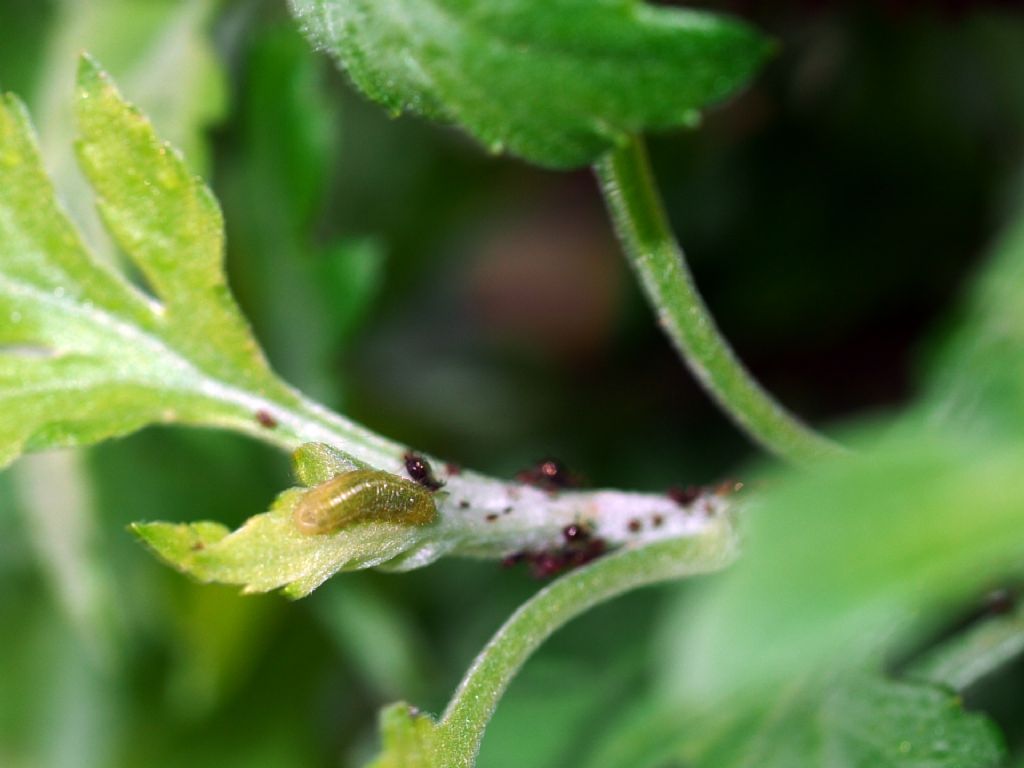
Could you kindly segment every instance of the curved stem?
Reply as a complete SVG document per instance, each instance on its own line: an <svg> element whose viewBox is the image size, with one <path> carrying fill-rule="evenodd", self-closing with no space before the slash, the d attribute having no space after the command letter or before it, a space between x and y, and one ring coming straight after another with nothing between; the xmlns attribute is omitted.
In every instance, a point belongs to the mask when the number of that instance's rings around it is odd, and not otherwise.
<svg viewBox="0 0 1024 768"><path fill-rule="evenodd" d="M659 321L700 383L739 427L764 447L784 459L802 464L821 456L841 452L840 447L810 429L773 399L753 378L738 359L721 334L697 290L681 249L675 241L653 180L645 148L640 138L634 138L629 144L607 154L596 164L595 169L618 236L651 304L657 310Z"/></svg>
<svg viewBox="0 0 1024 768"><path fill-rule="evenodd" d="M572 619L596 605L638 587L720 569L732 561L736 553L736 543L731 522L725 516L694 537L663 541L641 547L627 549L597 561L552 583L519 608L490 641L476 659L457 690L437 726L437 747L442 764L451 768L472 766L478 753L484 730L505 690L522 665L544 640Z"/></svg>

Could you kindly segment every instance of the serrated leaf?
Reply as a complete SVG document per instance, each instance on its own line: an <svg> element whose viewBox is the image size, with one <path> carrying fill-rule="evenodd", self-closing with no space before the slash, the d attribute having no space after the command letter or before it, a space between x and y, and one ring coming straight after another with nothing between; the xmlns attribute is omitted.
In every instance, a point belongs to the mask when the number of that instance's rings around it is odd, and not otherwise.
<svg viewBox="0 0 1024 768"><path fill-rule="evenodd" d="M155 295L151 296L93 257L56 201L39 156L24 109L13 96L5 96L0 107L0 377L0 465L8 463L23 450L90 443L153 423L170 421L227 426L259 434L253 411L264 396L291 403L295 396L272 374L227 288L223 268L223 232L220 212L207 187L187 170L178 153L158 139L149 121L122 98L96 64L83 56L79 72L76 116L81 137L78 146L81 164L98 194L98 207L109 228Z"/></svg>
<svg viewBox="0 0 1024 768"><path fill-rule="evenodd" d="M357 524L328 535L306 535L297 529L292 518L294 507L305 491L301 489L289 489L278 496L268 512L250 518L235 532L218 523L204 521L188 524L154 523L134 523L130 529L169 565L201 581L240 585L247 594L281 589L289 597L298 598L306 595L339 570L352 570L380 565L402 554L424 538L422 528L378 521Z"/></svg>
<svg viewBox="0 0 1024 768"><path fill-rule="evenodd" d="M758 34L739 21L692 10L654 7L636 0L290 0L311 41L331 52L365 94L395 113L407 110L460 126L493 152L504 149L543 166L566 168L585 165L635 132L694 124L700 108L729 95L746 82L764 58L768 47Z"/></svg>

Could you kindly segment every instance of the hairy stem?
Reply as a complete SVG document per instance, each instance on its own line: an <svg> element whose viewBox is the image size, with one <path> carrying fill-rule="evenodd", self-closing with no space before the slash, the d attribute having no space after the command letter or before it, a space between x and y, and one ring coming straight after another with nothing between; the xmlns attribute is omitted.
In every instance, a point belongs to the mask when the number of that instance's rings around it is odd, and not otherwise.
<svg viewBox="0 0 1024 768"><path fill-rule="evenodd" d="M780 457L794 463L805 464L818 457L841 451L838 446L810 429L778 403L753 379L722 336L697 290L681 249L675 241L653 180L645 148L640 138L634 138L629 144L605 155L595 167L617 234L651 304L657 311L659 321L700 383L739 427L764 447Z"/></svg>
<svg viewBox="0 0 1024 768"><path fill-rule="evenodd" d="M737 506L728 487L707 487L696 490L680 501L667 495L602 489L588 490L541 488L491 477L423 456L432 465L435 476L445 484L435 498L439 514L435 541L423 551L412 552L393 568L415 569L446 554L496 559L511 555L528 557L558 551L565 546L564 530L571 525L583 526L591 538L611 550L623 545L637 545L681 537L698 536ZM372 467L407 477L404 457L410 450L284 387L274 396L220 388L215 391L227 406L224 420L210 425L231 428L291 451L308 442L323 442ZM249 414L261 413L267 426Z"/></svg>
<svg viewBox="0 0 1024 768"><path fill-rule="evenodd" d="M543 641L570 620L599 604L638 587L721 569L734 559L737 550L733 529L727 518L719 518L698 536L658 542L641 547L632 547L571 573L546 587L518 609L490 641L476 659L458 688L437 726L437 747L442 764L451 768L473 766L487 724L506 688L524 663Z"/></svg>

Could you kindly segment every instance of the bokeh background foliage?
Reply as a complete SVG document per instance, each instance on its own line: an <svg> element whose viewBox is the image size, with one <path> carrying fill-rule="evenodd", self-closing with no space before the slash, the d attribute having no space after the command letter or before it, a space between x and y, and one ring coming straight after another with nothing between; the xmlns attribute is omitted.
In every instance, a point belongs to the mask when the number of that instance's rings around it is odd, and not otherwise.
<svg viewBox="0 0 1024 768"><path fill-rule="evenodd" d="M277 370L301 388L385 434L492 473L509 475L539 456L556 454L596 483L649 489L714 480L747 466L751 450L701 396L658 333L619 258L589 173L553 174L484 154L457 133L412 119L393 120L355 94L324 58L310 51L278 0L8 0L0 4L0 85L28 101L48 165L69 207L97 248L117 257L99 229L71 156L70 100L77 53L89 49L213 186L225 210L232 284ZM446 561L411 576L345 574L299 604L195 585L155 563L123 530L131 519L217 519L231 525L262 509L288 480L286 458L235 437L195 431L156 429L81 453L31 457L0 476L0 765L357 765L375 750L377 708L398 697L438 711L470 659L502 619L537 588L524 574L485 563ZM780 41L782 50L748 92L710 115L701 131L655 138L652 157L675 224L718 321L756 374L787 403L816 421L863 417L900 406L921 393L924 361L942 359L944 329L965 283L1018 208L1024 111L1024 17L993 6L890 10L869 5L761 4L731 6ZM513 685L485 739L480 766L601 765L624 739L623 710L654 728L664 692L652 683L678 664L688 587L633 594L580 619L548 643ZM1011 668L999 683L970 692L969 701L996 715L1012 745L1021 739L1020 668ZM686 728L674 721L665 729L679 740Z"/></svg>

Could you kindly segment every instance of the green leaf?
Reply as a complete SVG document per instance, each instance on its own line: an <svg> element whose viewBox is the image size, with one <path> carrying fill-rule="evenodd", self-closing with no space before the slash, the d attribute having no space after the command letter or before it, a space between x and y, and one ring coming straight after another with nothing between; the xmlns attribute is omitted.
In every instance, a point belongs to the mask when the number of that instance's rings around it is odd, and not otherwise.
<svg viewBox="0 0 1024 768"><path fill-rule="evenodd" d="M971 627L931 650L913 664L906 675L942 685L961 692L969 688L980 680L994 673L1024 653L1024 609L1019 608L1011 614L990 617L979 624Z"/></svg>
<svg viewBox="0 0 1024 768"><path fill-rule="evenodd" d="M1018 442L1000 443L904 428L873 444L861 440L862 455L815 466L814 473L772 477L749 516L744 556L734 568L709 584L696 606L686 606L673 618L667 675L673 696L692 701L723 698L745 689L763 691L805 670L855 664L883 648L921 638L921 632L934 630L951 609L956 610L1019 569L1024 549L1024 489L1018 481L1024 453Z"/></svg>
<svg viewBox="0 0 1024 768"><path fill-rule="evenodd" d="M247 594L282 589L287 596L296 598L305 596L338 571L374 567L394 559L422 541L425 535L422 528L387 522L364 522L327 535L307 535L298 530L292 519L293 508L304 493L304 489L289 489L279 495L269 511L250 518L234 533L219 523L203 521L188 524L154 523L133 523L131 528L154 552L169 564L201 581L240 585Z"/></svg>
<svg viewBox="0 0 1024 768"><path fill-rule="evenodd" d="M252 516L234 532L219 523L207 521L182 524L159 522L133 523L130 528L153 552L173 567L201 581L242 586L244 593L257 593L280 589L290 598L304 597L338 571L363 569L389 564L398 567L399 557L436 559L452 546L436 526L408 524L377 520L363 521L328 534L312 535L301 532L292 519L295 507L308 489L342 473L365 466L348 455L325 444L311 443L301 446L293 454L296 477L307 487L288 489L279 495L268 512Z"/></svg>
<svg viewBox="0 0 1024 768"><path fill-rule="evenodd" d="M683 763L689 768L791 768L863 768L996 768L1005 754L1000 733L985 716L966 712L957 696L933 685L892 681L862 671L838 681L805 676L772 692L771 697L752 704L730 703L697 716L687 716L677 710L646 707L596 743L591 759L583 762L584 768L662 768Z"/></svg>
<svg viewBox="0 0 1024 768"><path fill-rule="evenodd" d="M311 487L322 483L340 473L354 470L364 466L348 455L324 443L306 443L295 450L293 454L294 469L296 477L304 486Z"/></svg>
<svg viewBox="0 0 1024 768"><path fill-rule="evenodd" d="M926 421L947 428L1005 435L1012 438L1019 435L1024 427L1024 207L1014 222L1000 238L989 261L973 285L959 311L956 324L931 362L922 407Z"/></svg>
<svg viewBox="0 0 1024 768"><path fill-rule="evenodd" d="M97 204L106 225L141 275L152 296L103 264L91 254L55 200L22 106L10 95L0 105L0 164L5 182L0 186L0 408L0 465L8 463L24 450L89 443L158 422L222 425L261 435L254 413L268 397L289 404L297 398L273 376L228 290L222 266L223 238L221 214L209 190L187 170L178 153L158 139L150 123L124 100L94 62L83 57L79 71L76 116L80 133L79 160L98 195Z"/></svg>
<svg viewBox="0 0 1024 768"><path fill-rule="evenodd" d="M460 126L492 151L506 150L545 167L568 168L587 164L634 132L695 124L699 108L728 96L747 81L765 57L769 47L756 31L737 21L697 11L656 7L634 0L290 0L311 42L331 52L361 90L395 114L407 110Z"/></svg>
<svg viewBox="0 0 1024 768"><path fill-rule="evenodd" d="M437 727L430 715L423 714L405 703L397 703L389 706L382 711L380 721L383 742L381 754L366 768L442 768L438 758Z"/></svg>
<svg viewBox="0 0 1024 768"><path fill-rule="evenodd" d="M985 717L965 712L958 698L940 688L890 681L862 674L823 691L792 686L781 691L770 706L735 720L725 730L698 729L683 754L694 768L740 768L746 766L785 768L792 766L823 768L993 768L1002 764L1004 753L999 733Z"/></svg>
<svg viewBox="0 0 1024 768"><path fill-rule="evenodd" d="M239 274L238 290L243 303L253 308L252 318L270 358L281 375L324 403L338 405L346 374L335 364L382 285L382 250L371 240L356 239L322 244L311 242L310 231L333 231L337 225L316 226L338 165L339 106L324 87L326 69L288 18L279 25L257 30L250 37L240 111L228 139L232 149L219 169L221 199L227 209L260 210L259 217L227 223L231 249L250 267Z"/></svg>

